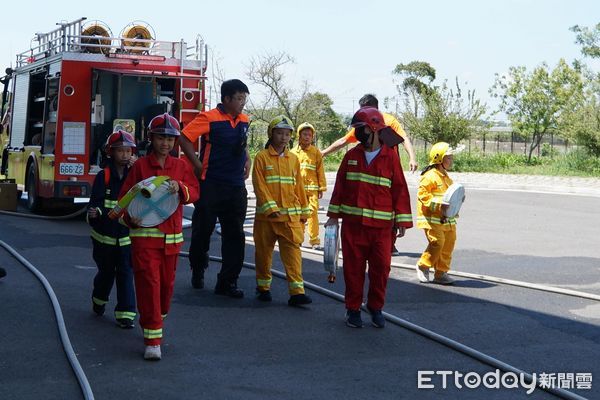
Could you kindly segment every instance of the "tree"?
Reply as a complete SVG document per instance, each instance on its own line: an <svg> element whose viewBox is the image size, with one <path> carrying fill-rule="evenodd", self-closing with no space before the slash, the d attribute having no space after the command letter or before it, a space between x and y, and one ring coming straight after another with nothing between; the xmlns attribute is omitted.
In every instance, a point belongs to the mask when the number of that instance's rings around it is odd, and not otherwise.
<svg viewBox="0 0 600 400"><path fill-rule="evenodd" d="M569 29L575 33L576 33L576 43L582 45L582 53L586 56L594 58L600 57L600 23L593 28L583 27L576 25Z"/></svg>
<svg viewBox="0 0 600 400"><path fill-rule="evenodd" d="M454 89L450 88L445 81L441 87L437 86L430 87L418 96L423 106L422 115L416 115L410 111L406 111L402 114L404 123L411 134L421 138L430 143L441 141L447 142L454 146L461 141L470 137L485 128L480 121L486 110L486 106L477 99L473 90L469 90L464 95L457 78Z"/></svg>
<svg viewBox="0 0 600 400"><path fill-rule="evenodd" d="M491 95L500 99L501 103L499 109L507 114L516 131L532 139L529 147L528 162L531 162L533 151L538 148L544 136L548 133L557 131L561 115L569 110L576 109L582 100L583 81L579 72L569 66L562 58L552 72L545 63L528 73L525 67L509 67L508 77L496 74L495 82L490 91Z"/></svg>
<svg viewBox="0 0 600 400"><path fill-rule="evenodd" d="M294 59L288 54L284 52L267 53L251 58L247 73L250 82L262 88L262 96L251 96L247 109L248 113L252 115L253 121L267 123L274 117L281 114L285 115L291 119L295 126L305 122L310 122L314 126L323 144L328 144L339 137L343 130L343 126L340 119L332 108L333 102L327 94L316 92L311 92L308 82L303 82L300 89L295 90L285 81L285 70L286 66L293 63ZM250 132L251 142L255 142L253 135L266 131L264 124L253 122ZM260 128L260 132L253 128Z"/></svg>
<svg viewBox="0 0 600 400"><path fill-rule="evenodd" d="M575 140L579 144L585 147L590 153L596 157L600 157L600 103L597 96L591 95L586 97L585 103L580 107L562 116L560 128L565 137Z"/></svg>
<svg viewBox="0 0 600 400"><path fill-rule="evenodd" d="M413 61L407 64L398 64L392 72L395 76L396 75L403 80L396 86L399 94L404 100L406 109L412 109L414 117L418 117L419 113L419 108L423 96L427 95L431 91L430 86L436 77L436 70L429 63L420 61Z"/></svg>
<svg viewBox="0 0 600 400"><path fill-rule="evenodd" d="M577 65L585 79L585 85L584 98L582 106L567 113L561 118L561 130L564 132L565 136L574 140L579 144L583 146L594 156L600 157L600 75L594 73L584 64L577 60ZM585 56L593 58L600 58L600 24L597 24L593 29L576 25L569 29L576 33L576 43L582 45L582 52Z"/></svg>

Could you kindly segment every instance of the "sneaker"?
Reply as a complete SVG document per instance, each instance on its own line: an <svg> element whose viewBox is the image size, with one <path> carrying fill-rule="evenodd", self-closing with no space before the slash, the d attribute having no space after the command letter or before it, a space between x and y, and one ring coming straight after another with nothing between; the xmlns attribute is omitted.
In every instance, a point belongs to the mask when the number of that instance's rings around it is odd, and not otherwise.
<svg viewBox="0 0 600 400"><path fill-rule="evenodd" d="M155 345L153 346L147 346L145 347L144 358L145 360L156 361L161 360L161 349L160 345Z"/></svg>
<svg viewBox="0 0 600 400"><path fill-rule="evenodd" d="M368 310L371 315L371 317L372 325L377 328L384 328L385 326L385 319L383 315L381 310L374 310L367 307Z"/></svg>
<svg viewBox="0 0 600 400"><path fill-rule="evenodd" d="M455 282L448 274L444 272L443 274L438 277L434 277L434 278L432 282L437 284L446 285L451 285Z"/></svg>
<svg viewBox="0 0 600 400"><path fill-rule="evenodd" d="M394 245L391 251L391 255L392 257L399 256L401 255L399 251L396 247L395 245Z"/></svg>
<svg viewBox="0 0 600 400"><path fill-rule="evenodd" d="M4 268L0 267L0 278L2 278L6 276L6 270Z"/></svg>
<svg viewBox="0 0 600 400"><path fill-rule="evenodd" d="M99 316L100 316L104 315L105 311L105 305L99 305L93 302L93 312Z"/></svg>
<svg viewBox="0 0 600 400"><path fill-rule="evenodd" d="M288 304L290 306L297 306L310 304L312 303L312 299L308 296L305 294L296 294L289 297Z"/></svg>
<svg viewBox="0 0 600 400"><path fill-rule="evenodd" d="M117 319L117 324L120 328L125 329L130 329L134 328L134 322L132 319L124 318L119 318L121 319Z"/></svg>
<svg viewBox="0 0 600 400"><path fill-rule="evenodd" d="M193 288L196 289L200 289L204 288L204 271L202 267L193 267L191 268L192 272L191 283Z"/></svg>
<svg viewBox="0 0 600 400"><path fill-rule="evenodd" d="M347 310L346 313L345 319L347 327L348 326L354 328L362 328L363 326L363 322L361 318L361 311L359 310Z"/></svg>
<svg viewBox="0 0 600 400"><path fill-rule="evenodd" d="M217 282L217 285L215 286L214 293L218 295L228 296L234 298L244 298L244 292L238 288L236 283L231 283L225 284Z"/></svg>
<svg viewBox="0 0 600 400"><path fill-rule="evenodd" d="M416 272L418 280L422 283L426 283L429 282L429 268L422 268L417 265L416 268Z"/></svg>
<svg viewBox="0 0 600 400"><path fill-rule="evenodd" d="M272 300L272 296L270 290L265 291L261 291L257 289L256 292L256 298L261 301L266 302L271 302Z"/></svg>
<svg viewBox="0 0 600 400"><path fill-rule="evenodd" d="M316 244L312 245L312 250L323 251L324 251L324 247L319 245L320 244Z"/></svg>

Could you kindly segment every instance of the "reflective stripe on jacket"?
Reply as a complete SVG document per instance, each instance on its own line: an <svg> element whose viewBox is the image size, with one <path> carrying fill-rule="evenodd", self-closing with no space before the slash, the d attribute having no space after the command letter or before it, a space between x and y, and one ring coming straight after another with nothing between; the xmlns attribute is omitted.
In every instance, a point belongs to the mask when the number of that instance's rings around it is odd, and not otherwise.
<svg viewBox="0 0 600 400"><path fill-rule="evenodd" d="M300 163L297 156L286 148L280 156L271 145L269 148L261 151L255 157L252 175L252 180L256 196L257 208L256 218L271 221L299 221L301 217L308 218L310 211L300 170ZM276 218L267 217L274 212L280 212L280 216Z"/></svg>
<svg viewBox="0 0 600 400"><path fill-rule="evenodd" d="M382 146L380 151L371 162L367 164L364 147L360 144L347 152L338 170L334 189L328 210L328 216L335 218L342 218L346 221L354 222L373 227L390 227L395 226L409 228L413 226L409 194L405 178L400 166L397 151L386 146Z"/></svg>
<svg viewBox="0 0 600 400"><path fill-rule="evenodd" d="M200 136L201 142L199 158L203 166L201 179L218 183L236 186L244 186L244 171L246 160L246 146L249 123L249 117L244 114L240 114L234 118L226 112L222 104L218 104L216 108L200 113L190 122L185 127L182 132L193 144Z"/></svg>
<svg viewBox="0 0 600 400"><path fill-rule="evenodd" d="M327 190L327 184L323 165L321 152L313 145L311 145L306 149L304 149L299 145L290 151L299 158L301 174L304 181L304 185L305 191L316 191L323 192Z"/></svg>
<svg viewBox="0 0 600 400"><path fill-rule="evenodd" d="M124 170L123 177L120 177L111 160L109 166L104 169L99 171L95 178L92 188L88 208L97 208L99 212L99 217L90 219L85 216L92 229L90 235L97 242L102 244L116 246L124 246L132 244L129 238L129 229L115 220L108 218L108 213L116 205L118 196L121 188L124 183L129 170L126 166Z"/></svg>
<svg viewBox="0 0 600 400"><path fill-rule="evenodd" d="M442 201L442 197L448 188L453 182L444 169L440 167L429 170L421 176L417 196L417 228L430 229L432 224L448 226L456 225L456 218L447 218L443 225L441 221L442 213L441 209Z"/></svg>
<svg viewBox="0 0 600 400"><path fill-rule="evenodd" d="M152 176L169 176L170 180L178 181L180 205L170 217L155 227L131 229L130 236L134 247L165 248L167 254L174 254L178 252L183 240L182 230L183 204L193 203L199 196L199 188L198 181L192 171L190 164L185 160L170 156L166 158L162 168L155 155L152 153L137 160L127 177L120 192L120 197L124 196L131 187L142 180ZM123 220L129 224L129 216L125 212Z"/></svg>

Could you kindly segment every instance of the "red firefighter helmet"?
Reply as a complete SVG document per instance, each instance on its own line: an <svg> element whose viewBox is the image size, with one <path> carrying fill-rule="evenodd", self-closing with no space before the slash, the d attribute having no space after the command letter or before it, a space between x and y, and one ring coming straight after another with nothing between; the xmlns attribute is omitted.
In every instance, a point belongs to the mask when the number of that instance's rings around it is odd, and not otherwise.
<svg viewBox="0 0 600 400"><path fill-rule="evenodd" d="M130 147L134 149L136 148L135 140L131 134L123 130L119 129L108 136L105 146L106 151L116 148L123 147Z"/></svg>
<svg viewBox="0 0 600 400"><path fill-rule="evenodd" d="M365 106L360 108L354 115L351 122L351 127L357 128L367 126L374 132L378 132L386 127L383 116L377 108L369 106Z"/></svg>
<svg viewBox="0 0 600 400"><path fill-rule="evenodd" d="M180 136L180 125L177 119L167 113L165 113L154 117L150 122L148 126L148 133L153 134L158 134L177 137Z"/></svg>

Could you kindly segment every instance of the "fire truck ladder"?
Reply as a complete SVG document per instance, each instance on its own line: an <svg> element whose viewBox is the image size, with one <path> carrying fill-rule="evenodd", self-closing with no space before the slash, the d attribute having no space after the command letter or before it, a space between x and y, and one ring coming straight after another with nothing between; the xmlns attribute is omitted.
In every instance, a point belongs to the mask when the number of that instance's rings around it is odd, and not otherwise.
<svg viewBox="0 0 600 400"><path fill-rule="evenodd" d="M181 39L180 44L182 53L182 57L180 57L180 73L184 74L190 72L196 72L200 71L199 77L203 77L207 67L207 48L201 36L197 34L195 46L186 47L186 43ZM180 89L179 98L183 100L187 93L192 93L198 96L201 101L204 98L205 83L204 79L200 79L197 86L184 86L184 79L182 78L180 82ZM180 107L179 114L179 119L181 122L184 113L198 113L204 110L205 105L203 101L198 104L198 108L186 109ZM183 51L195 50L195 52L191 54L187 54L187 57L199 61L199 67L190 67L184 65L185 59L183 56Z"/></svg>
<svg viewBox="0 0 600 400"><path fill-rule="evenodd" d="M29 63L63 52L68 51L69 38L80 34L81 30L82 22L86 20L86 16L71 22L61 22L56 24L60 27L47 33L36 33L33 39L38 42L38 46L32 47L26 51L17 55L17 68Z"/></svg>

